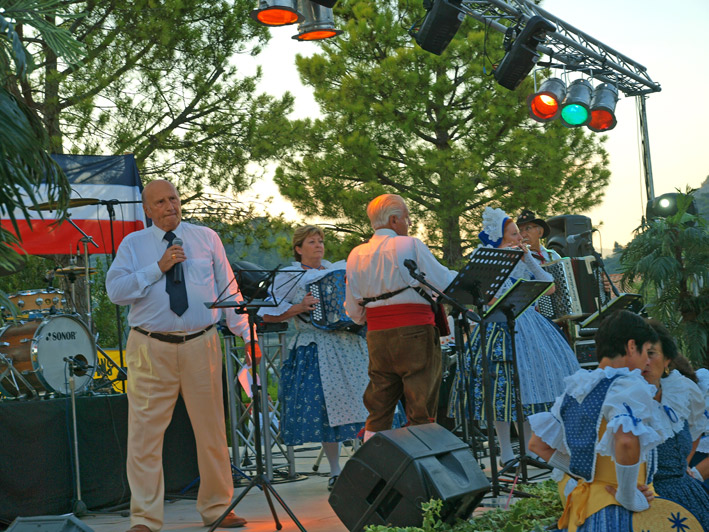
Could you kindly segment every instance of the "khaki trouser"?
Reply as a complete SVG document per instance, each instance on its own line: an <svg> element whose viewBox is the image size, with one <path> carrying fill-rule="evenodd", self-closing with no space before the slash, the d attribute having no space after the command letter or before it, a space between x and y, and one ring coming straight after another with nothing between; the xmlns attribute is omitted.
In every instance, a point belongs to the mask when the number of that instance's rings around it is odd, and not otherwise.
<svg viewBox="0 0 709 532"><path fill-rule="evenodd" d="M171 420L178 393L182 394L195 435L200 479L197 508L205 524L211 524L228 508L233 495L233 484L227 444L222 391L222 355L218 332L214 328L201 336L180 345L163 342L134 331L129 334L126 350L126 360L128 373L127 390L129 405L127 459L127 475L131 490L131 527L141 523L154 531L162 529L164 514L164 482L162 457L164 433Z"/></svg>
<svg viewBox="0 0 709 532"><path fill-rule="evenodd" d="M369 372L370 382L364 394L364 403L369 412L365 429L373 432L391 429L395 408L402 395L405 399L406 414L409 424L416 425L435 422L442 371L442 362L438 330L432 325L414 325L382 330L368 331L367 340L369 355Z"/></svg>

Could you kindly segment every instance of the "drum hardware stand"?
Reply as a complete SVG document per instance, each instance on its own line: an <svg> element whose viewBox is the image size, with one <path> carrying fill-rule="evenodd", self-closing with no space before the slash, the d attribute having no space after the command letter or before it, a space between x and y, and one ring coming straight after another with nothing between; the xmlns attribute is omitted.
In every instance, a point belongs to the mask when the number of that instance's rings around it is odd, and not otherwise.
<svg viewBox="0 0 709 532"><path fill-rule="evenodd" d="M17 398L20 399L25 398L29 399L40 396L39 395L36 390L25 378L20 371L14 367L12 359L0 352L0 367L5 365L5 369L0 374L0 381L7 379L11 380L14 387L18 393ZM16 379L19 379L20 382L27 390L26 394L21 394L20 386ZM6 342L0 343L0 347L7 347L10 345Z"/></svg>
<svg viewBox="0 0 709 532"><path fill-rule="evenodd" d="M75 381L74 377L77 369L80 371L87 369L86 365L77 360L73 357L65 357L64 360L67 364L69 369L69 382L72 413L73 435L74 443L73 447L75 468L76 484L76 498L73 504L73 512L77 517L81 517L87 513L87 508L81 497L81 488L78 441L78 437L75 392Z"/></svg>
<svg viewBox="0 0 709 532"><path fill-rule="evenodd" d="M515 322L516 318L532 305L542 294L552 286L553 282L530 280L518 280L488 311L486 318L493 322L506 322L510 336L513 374L513 382L515 397L520 456L512 462L504 466L500 471L500 475L512 470L521 470L522 476L522 482L528 482L529 478L527 469L527 465L532 465L538 468L549 470L549 465L534 459L528 455L525 448L524 423L524 417L518 367L517 362ZM522 492L514 492L519 496L525 496L529 495Z"/></svg>
<svg viewBox="0 0 709 532"><path fill-rule="evenodd" d="M84 250L84 263L86 282L86 286L85 291L87 308L86 309L86 317L87 319L89 332L93 334L92 316L90 290L90 268L88 246L89 243L93 244L97 249L100 246L76 224L67 213L66 216L67 221L78 231L84 236L79 240L82 242Z"/></svg>
<svg viewBox="0 0 709 532"><path fill-rule="evenodd" d="M103 377L107 379L110 384L116 381L125 381L127 378L127 374L125 369L119 365L98 345L96 345L97 351L104 357L108 364L117 370L117 376L112 380L109 376L107 371L97 364L96 369L101 373ZM98 387L93 389L95 390L99 388Z"/></svg>
<svg viewBox="0 0 709 532"><path fill-rule="evenodd" d="M250 337L250 342L252 361L252 380L251 384L252 398L251 406L254 428L256 471L249 484L216 521L209 527L209 532L213 532L253 487L259 487L264 494L275 522L276 529L281 530L282 526L276 513L271 496L272 495L286 512L301 532L307 532L295 515L276 491L265 474L262 455L261 426L260 416L261 412L261 387L259 383L255 360L256 344L256 329L255 325L258 309L264 307L278 307L278 302L273 297L273 302L255 302L256 298L265 299L269 294L268 288L272 287L278 269L267 272L267 276L259 281L258 286L252 295L241 302L225 301L232 296L228 293L223 300L219 300L230 286L226 286L215 302L204 304L209 308L215 308L234 309L237 314L247 314ZM265 363L262 355L260 365Z"/></svg>

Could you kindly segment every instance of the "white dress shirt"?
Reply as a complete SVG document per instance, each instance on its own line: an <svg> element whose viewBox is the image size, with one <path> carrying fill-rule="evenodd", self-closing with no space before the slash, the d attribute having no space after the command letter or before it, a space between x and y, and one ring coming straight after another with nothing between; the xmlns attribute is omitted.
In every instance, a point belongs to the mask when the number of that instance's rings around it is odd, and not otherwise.
<svg viewBox="0 0 709 532"><path fill-rule="evenodd" d="M347 314L357 323L362 324L366 321L365 308L359 304L364 298L379 296L388 292L392 292L407 286L415 287L420 285L419 281L413 278L404 264L404 260L412 259L416 262L419 272L425 274L425 280L439 290L444 290L458 274L441 265L425 244L415 237L399 236L390 228L377 229L369 241L353 249L347 260L346 273L347 277L346 300L345 306ZM388 299L367 303L368 308L388 305L409 304L429 304L426 300L414 290L406 290ZM430 288L423 288L430 293Z"/></svg>
<svg viewBox="0 0 709 532"><path fill-rule="evenodd" d="M163 239L165 232L154 225L145 229L129 234L122 242L106 277L107 293L112 302L121 305L130 305L128 320L130 327L139 327L152 332L177 332L182 333L198 331L219 322L222 309L208 309L204 303L210 303L229 295L228 301L243 301L219 236L210 228L181 222L173 232L184 242L183 247L187 259L182 263L189 307L180 317L170 309L169 297L165 289L165 274L160 270L158 263L169 243ZM235 334L249 341L248 320L246 314L236 314L233 309L225 309L227 326Z"/></svg>

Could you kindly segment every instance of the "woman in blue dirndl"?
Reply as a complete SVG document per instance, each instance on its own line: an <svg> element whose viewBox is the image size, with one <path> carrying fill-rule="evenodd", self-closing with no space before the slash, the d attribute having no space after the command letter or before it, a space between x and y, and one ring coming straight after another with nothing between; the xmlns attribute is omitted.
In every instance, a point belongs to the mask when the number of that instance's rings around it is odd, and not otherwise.
<svg viewBox="0 0 709 532"><path fill-rule="evenodd" d="M525 418L532 414L549 410L555 400L564 390L564 379L581 368L563 333L532 306L515 320L515 345L520 384L520 395ZM487 327L485 347L492 390L494 423L500 447L500 461L503 466L515 459L510 438L510 423L517 420L515 393L513 379L515 369L512 360L512 349L510 333L506 323L489 323ZM516 248L526 252L499 291L497 297L501 295L519 279L553 281L552 275L546 272L532 256L528 248L522 245L522 238L515 222L508 217L504 211L487 207L483 214L483 230L479 236L484 245L495 248ZM483 356L478 326L472 334L466 372L470 373L471 358L476 378L472 379L471 388L473 396L473 419L485 420L483 373ZM462 416L458 408L458 402L454 396L451 400L451 407L459 420ZM532 432L525 421L524 433L527 440Z"/></svg>
<svg viewBox="0 0 709 532"><path fill-rule="evenodd" d="M655 489L658 495L682 505L693 514L696 519L706 527L709 527L709 493L701 481L694 477L689 471L688 462L693 449L704 432L709 431L709 421L705 415L705 404L703 394L696 382L696 377L690 366L683 370L685 376L676 369L669 370L681 356L673 339L666 328L658 322L653 320L649 322L660 338L650 353L650 362L643 372L645 379L657 388L655 399L658 403L659 416L669 425L668 438L657 448L658 456L658 464L653 483Z"/></svg>
<svg viewBox="0 0 709 532"><path fill-rule="evenodd" d="M324 259L324 233L318 226L307 225L295 230L292 246L296 260L288 269L278 273L273 283L275 300L280 306L262 308L259 313L266 322L279 322L289 320L297 332L289 345L289 352L282 365L279 387L279 398L282 410L281 431L284 442L288 445L297 445L308 442L321 442L330 466L329 490L341 472L339 461L339 442L355 438L362 429L368 414L361 398L368 383L368 354L365 339L353 332L317 329L310 321L310 314L318 300L309 292L309 286L331 271L344 268L344 262L332 264Z"/></svg>

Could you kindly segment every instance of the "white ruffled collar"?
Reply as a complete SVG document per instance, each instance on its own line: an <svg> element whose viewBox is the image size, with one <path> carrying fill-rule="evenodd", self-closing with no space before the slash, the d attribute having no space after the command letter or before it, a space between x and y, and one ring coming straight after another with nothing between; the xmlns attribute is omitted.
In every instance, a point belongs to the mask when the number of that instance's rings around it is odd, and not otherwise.
<svg viewBox="0 0 709 532"><path fill-rule="evenodd" d="M688 378L684 377L679 371L673 370L668 376L661 379L661 384L662 394L661 403L664 417L668 418L675 433L681 431L684 426L684 422L689 419L691 414L687 392L687 382L691 382ZM672 412L668 411L670 408Z"/></svg>
<svg viewBox="0 0 709 532"><path fill-rule="evenodd" d="M640 369L631 370L626 367L619 368L605 367L592 370L581 370L565 378L566 392L573 397L579 402L583 401L588 394L597 386L599 382L606 378L611 378L615 376L631 376L646 384L652 388L652 395L656 394L656 387L650 384L643 378Z"/></svg>

